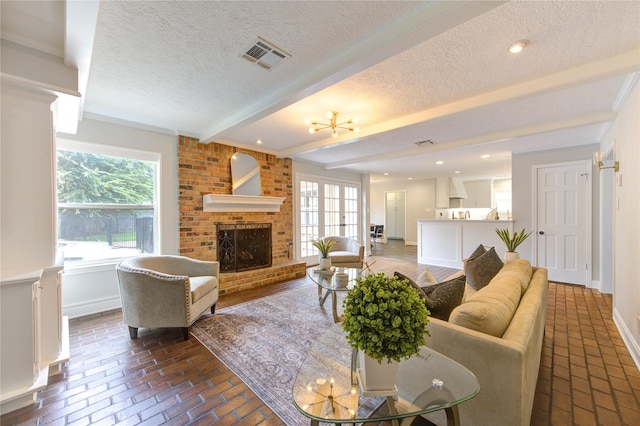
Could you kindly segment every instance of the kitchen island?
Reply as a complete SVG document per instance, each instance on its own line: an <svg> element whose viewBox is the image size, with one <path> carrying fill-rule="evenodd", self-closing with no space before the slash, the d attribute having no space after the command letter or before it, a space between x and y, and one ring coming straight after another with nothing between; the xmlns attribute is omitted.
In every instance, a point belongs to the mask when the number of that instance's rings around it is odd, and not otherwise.
<svg viewBox="0 0 640 426"><path fill-rule="evenodd" d="M513 220L447 220L417 219L417 234L418 238L417 249L418 263L461 269L463 265L463 259L470 255L481 243L488 247L494 246L501 259L506 251L505 245L495 232L495 228L507 228L513 233Z"/></svg>

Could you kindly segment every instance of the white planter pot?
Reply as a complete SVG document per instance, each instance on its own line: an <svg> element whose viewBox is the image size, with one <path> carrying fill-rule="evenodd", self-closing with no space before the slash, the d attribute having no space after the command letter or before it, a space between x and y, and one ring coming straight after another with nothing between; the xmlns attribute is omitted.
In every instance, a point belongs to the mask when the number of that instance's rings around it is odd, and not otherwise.
<svg viewBox="0 0 640 426"><path fill-rule="evenodd" d="M505 254L505 263L508 263L514 260L519 259L519 255L518 252L511 252L507 251Z"/></svg>
<svg viewBox="0 0 640 426"><path fill-rule="evenodd" d="M331 259L329 258L324 258L320 257L319 260L319 268L322 270L329 270L331 267Z"/></svg>
<svg viewBox="0 0 640 426"><path fill-rule="evenodd" d="M358 355L360 372L362 381L362 388L367 391L388 391L393 392L397 390L395 385L399 363L394 361L388 363L386 359L380 363L359 350Z"/></svg>

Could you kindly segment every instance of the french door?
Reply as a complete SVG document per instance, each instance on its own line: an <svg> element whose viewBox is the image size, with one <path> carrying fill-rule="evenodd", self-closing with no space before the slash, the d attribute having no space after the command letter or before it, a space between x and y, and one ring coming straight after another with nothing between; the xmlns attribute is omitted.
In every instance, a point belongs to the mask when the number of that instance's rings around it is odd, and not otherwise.
<svg viewBox="0 0 640 426"><path fill-rule="evenodd" d="M297 191L298 229L297 236L298 258L309 263L317 262L317 249L311 244L314 239L326 236L341 236L350 237L359 240L360 220L360 185L356 183L326 180L320 177L310 176L301 176L297 181Z"/></svg>

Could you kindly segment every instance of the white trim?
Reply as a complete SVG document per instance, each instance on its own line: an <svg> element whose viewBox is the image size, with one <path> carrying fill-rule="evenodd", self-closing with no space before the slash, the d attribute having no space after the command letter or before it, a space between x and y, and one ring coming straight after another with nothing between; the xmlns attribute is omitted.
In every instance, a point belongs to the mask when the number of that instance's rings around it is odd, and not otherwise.
<svg viewBox="0 0 640 426"><path fill-rule="evenodd" d="M282 203L285 201L286 197L274 197L260 196L240 195L218 194L207 194L203 196L203 212L279 212Z"/></svg>
<svg viewBox="0 0 640 426"><path fill-rule="evenodd" d="M592 203L593 169L591 161L587 160L581 160L577 161L571 161L565 162L540 164L532 166L532 228L537 234L538 214L538 172L540 169L553 167L576 166L581 165L585 167L585 171L587 175L587 181L585 184L585 202L586 206L585 229L584 228L586 247L585 260L587 267L585 271L584 283L586 287L591 288L593 284L592 277L593 262L592 259L592 243L593 239L592 232L592 210L593 208ZM537 237L532 239L532 251L531 255L534 265L538 265Z"/></svg>
<svg viewBox="0 0 640 426"><path fill-rule="evenodd" d="M634 338L633 334L627 327L624 319L617 309L613 308L613 318L615 325L616 325L625 344L638 369L640 369L640 348Z"/></svg>
<svg viewBox="0 0 640 426"><path fill-rule="evenodd" d="M72 318L76 318L111 310L121 308L121 300L118 294L118 296L109 297L89 300L78 303L66 305L63 305L63 315Z"/></svg>

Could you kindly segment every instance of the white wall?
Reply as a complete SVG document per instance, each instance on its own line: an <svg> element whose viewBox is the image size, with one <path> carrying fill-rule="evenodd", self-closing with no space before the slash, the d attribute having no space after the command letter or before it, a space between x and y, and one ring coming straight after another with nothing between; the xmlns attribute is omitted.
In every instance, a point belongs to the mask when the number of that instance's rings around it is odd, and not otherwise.
<svg viewBox="0 0 640 426"><path fill-rule="evenodd" d="M103 146L118 147L160 154L160 181L161 191L159 195L160 233L159 254L177 254L179 243L178 216L177 136L174 136L85 118L79 125L77 135L59 134L57 138ZM115 269L119 259L104 262L99 265L85 266L66 265L63 282L63 313L71 318L121 307Z"/></svg>
<svg viewBox="0 0 640 426"><path fill-rule="evenodd" d="M422 179L424 180L400 181L381 183L371 182L371 187L370 194L371 198L370 211L370 223L385 224L385 192L394 191L406 191L405 245L417 245L418 238L417 233L417 219L434 219L436 208L436 183L435 179Z"/></svg>
<svg viewBox="0 0 640 426"><path fill-rule="evenodd" d="M531 152L512 155L512 200L514 227L514 231L518 231L524 228L535 231L535 227L533 211L533 191L532 172L533 166L583 160L592 161L593 153L598 150L598 145L586 145L570 148ZM592 277L599 277L599 263L600 253L599 248L600 244L599 239L599 204L600 200L599 195L600 178L597 169L593 168L591 173L592 179L592 219L593 223L592 230ZM528 238L518 249L522 258L533 259L532 246L533 238Z"/></svg>
<svg viewBox="0 0 640 426"><path fill-rule="evenodd" d="M51 105L56 97L26 89L10 87L3 84L0 92L2 97L0 155L1 160L0 173L1 186L0 197L0 276L8 276L13 274L33 271L54 265L55 261L56 234L55 219L55 180L53 176L54 146L52 138L53 126L51 111Z"/></svg>
<svg viewBox="0 0 640 426"><path fill-rule="evenodd" d="M615 158L620 161L620 170L615 179L621 179L621 185L614 186L614 289L613 293L614 319L618 328L638 367L640 368L640 286L637 281L640 276L640 207L640 137L640 88L637 79L634 87L620 110L616 121L603 138L603 152L609 146L613 145ZM606 170L601 173L612 172L612 170Z"/></svg>

